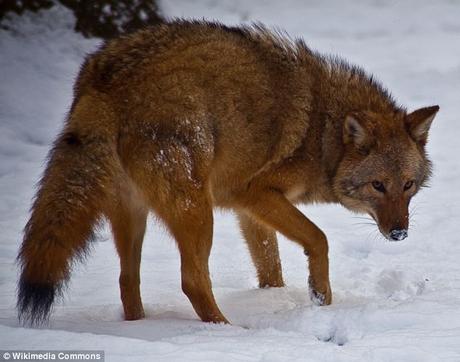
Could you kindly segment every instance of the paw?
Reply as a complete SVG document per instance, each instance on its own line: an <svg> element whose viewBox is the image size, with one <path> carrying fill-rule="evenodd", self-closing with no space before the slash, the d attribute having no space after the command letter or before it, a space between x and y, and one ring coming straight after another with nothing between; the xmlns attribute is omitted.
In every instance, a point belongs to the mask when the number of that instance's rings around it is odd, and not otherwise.
<svg viewBox="0 0 460 362"><path fill-rule="evenodd" d="M280 275L275 277L269 278L260 278L259 281L259 288L263 288L261 289L268 288L278 288L286 286L284 284L283 278Z"/></svg>
<svg viewBox="0 0 460 362"><path fill-rule="evenodd" d="M128 321L132 321L141 319L145 318L145 314L142 306L139 306L135 308L130 308L130 310L125 310L125 320Z"/></svg>
<svg viewBox="0 0 460 362"><path fill-rule="evenodd" d="M204 316L200 316L202 321L216 324L226 324L230 325L230 323L221 313L218 313L214 314L208 314Z"/></svg>
<svg viewBox="0 0 460 362"><path fill-rule="evenodd" d="M331 304L332 300L332 294L329 281L327 281L326 285L327 286L323 288L319 288L315 287L313 283L311 278L309 278L309 283L308 281L309 288L309 292L310 298L314 305L320 306L329 305Z"/></svg>

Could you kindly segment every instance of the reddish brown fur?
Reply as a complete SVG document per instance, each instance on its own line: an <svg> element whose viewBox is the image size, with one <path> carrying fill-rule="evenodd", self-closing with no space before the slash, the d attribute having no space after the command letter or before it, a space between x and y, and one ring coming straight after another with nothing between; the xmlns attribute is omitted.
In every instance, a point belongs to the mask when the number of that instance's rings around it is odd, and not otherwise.
<svg viewBox="0 0 460 362"><path fill-rule="evenodd" d="M283 286L283 281L275 232L280 232L302 246L309 258L311 294L320 305L332 303L328 272L328 246L325 234L292 204L300 202L339 202L353 210L367 212L375 217L384 235L393 227L407 228L407 206L410 198L423 184L430 171L424 148L428 129L437 107L423 109L409 115L395 103L383 88L359 69L337 59L323 57L313 52L301 41L294 43L259 26L248 28L231 28L215 23L178 21L148 29L111 41L87 59L76 82L74 103L67 123L53 150L25 232L24 242L19 257L22 267L18 304L21 313L35 322L46 316L55 294L69 276L72 258L82 253L95 223L104 215L110 221L121 263L120 288L126 319L138 319L144 315L139 289L141 248L147 214L151 209L165 223L176 240L181 254L182 287L202 321L226 322L213 297L208 267L213 228L213 207L232 209L237 213L258 274L260 286ZM378 193L371 184L375 179L384 183L387 191ZM410 192L400 191L409 180L416 181Z"/></svg>

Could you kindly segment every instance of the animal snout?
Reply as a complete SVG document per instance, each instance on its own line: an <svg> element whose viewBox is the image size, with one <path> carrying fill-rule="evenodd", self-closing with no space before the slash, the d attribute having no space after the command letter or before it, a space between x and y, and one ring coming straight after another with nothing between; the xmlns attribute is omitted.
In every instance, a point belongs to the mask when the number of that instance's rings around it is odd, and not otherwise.
<svg viewBox="0 0 460 362"><path fill-rule="evenodd" d="M390 231L389 235L391 240L398 241L400 241L404 239L408 236L408 231L405 229L394 229Z"/></svg>

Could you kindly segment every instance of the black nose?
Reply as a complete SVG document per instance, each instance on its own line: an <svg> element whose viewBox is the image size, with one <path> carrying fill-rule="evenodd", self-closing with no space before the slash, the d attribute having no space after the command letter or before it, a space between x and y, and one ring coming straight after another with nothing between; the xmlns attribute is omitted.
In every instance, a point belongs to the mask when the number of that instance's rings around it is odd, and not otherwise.
<svg viewBox="0 0 460 362"><path fill-rule="evenodd" d="M396 241L400 241L404 239L408 236L408 234L407 230L403 229L394 229L392 230L391 230L389 235L391 239Z"/></svg>

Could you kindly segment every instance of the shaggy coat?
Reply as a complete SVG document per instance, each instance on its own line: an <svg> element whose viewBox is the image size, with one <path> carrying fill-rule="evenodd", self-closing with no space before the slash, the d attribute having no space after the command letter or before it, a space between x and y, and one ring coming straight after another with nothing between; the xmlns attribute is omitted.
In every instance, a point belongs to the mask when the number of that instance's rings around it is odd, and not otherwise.
<svg viewBox="0 0 460 362"><path fill-rule="evenodd" d="M291 40L260 25L245 27L229 27L216 23L180 20L153 27L110 41L86 59L76 82L72 107L63 130L55 142L35 200L18 257L21 268L18 303L20 317L33 323L45 321L52 305L70 275L73 260L84 256L95 225L104 217L110 222L121 265L120 286L125 318L130 320L144 317L139 287L141 250L148 212L153 212L163 221L177 242L181 257L182 287L202 321L227 322L217 305L212 293L208 262L212 241L214 207L230 209L237 214L262 287L281 287L283 282L275 231L301 245L309 259L309 290L314 302L321 305L331 303L326 235L293 205L300 202L340 203L351 210L371 214L386 237L399 241L407 235L409 200L424 184L431 170L425 152L427 133L438 107L423 108L410 114L395 102L381 85L358 68L336 58L322 56L309 49L302 40Z"/></svg>

